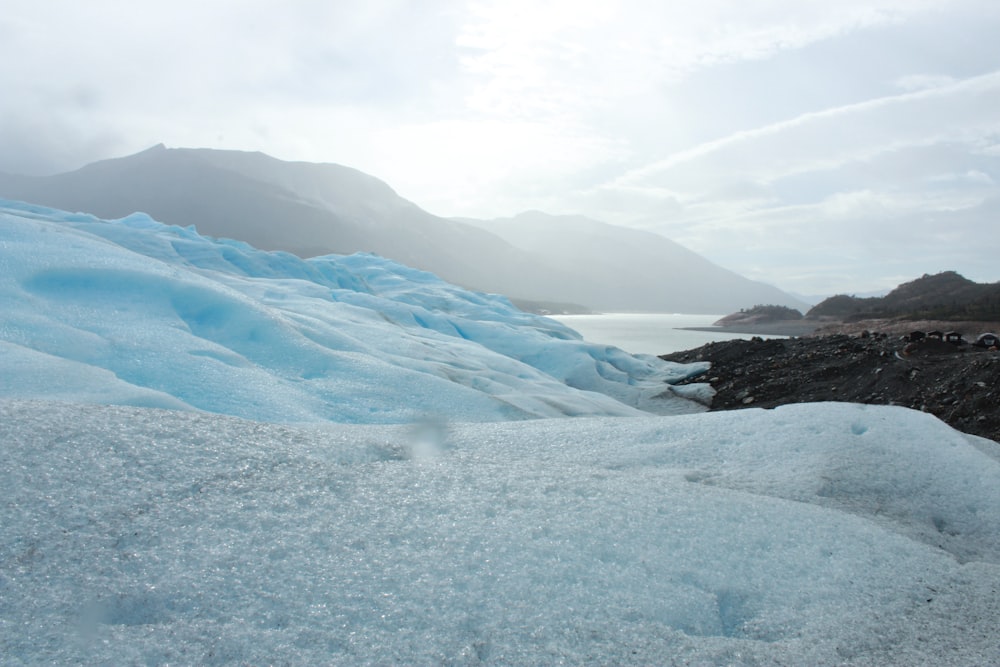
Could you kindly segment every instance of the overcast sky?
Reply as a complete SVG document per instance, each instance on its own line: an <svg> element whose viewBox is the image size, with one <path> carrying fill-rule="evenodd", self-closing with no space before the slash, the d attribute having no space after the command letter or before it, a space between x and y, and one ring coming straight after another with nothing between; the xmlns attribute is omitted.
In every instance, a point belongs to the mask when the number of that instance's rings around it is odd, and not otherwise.
<svg viewBox="0 0 1000 667"><path fill-rule="evenodd" d="M380 177L404 196L437 215L493 218L529 209L588 215L599 220L657 231L732 270L798 293L866 292L950 268L978 281L1000 281L1000 2L993 0L703 0L640 1L256 0L147 1L5 0L0 25L0 171L53 174L155 145L259 150L282 159L341 163Z"/></svg>

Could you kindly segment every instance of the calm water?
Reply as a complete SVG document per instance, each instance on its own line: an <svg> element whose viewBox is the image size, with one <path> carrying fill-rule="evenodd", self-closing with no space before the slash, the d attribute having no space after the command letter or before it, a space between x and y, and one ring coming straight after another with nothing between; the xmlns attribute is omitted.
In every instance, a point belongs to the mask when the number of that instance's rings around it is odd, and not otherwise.
<svg viewBox="0 0 1000 667"><path fill-rule="evenodd" d="M695 348L710 342L744 338L749 339L753 335L727 332L682 331L681 327L708 327L724 315L650 314L610 314L594 315L559 315L552 318L576 330L589 342L613 345L631 353L662 354Z"/></svg>

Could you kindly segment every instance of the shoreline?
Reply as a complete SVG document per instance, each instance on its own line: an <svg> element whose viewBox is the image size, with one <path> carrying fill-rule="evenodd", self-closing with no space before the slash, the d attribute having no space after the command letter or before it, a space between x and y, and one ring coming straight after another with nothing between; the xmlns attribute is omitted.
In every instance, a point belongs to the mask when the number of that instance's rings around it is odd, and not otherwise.
<svg viewBox="0 0 1000 667"><path fill-rule="evenodd" d="M682 330L698 331L725 334L738 334L796 337L810 335L816 332L821 325L814 322L802 323L791 321L778 322L729 326L697 327L678 327Z"/></svg>
<svg viewBox="0 0 1000 667"><path fill-rule="evenodd" d="M838 334L859 335L866 331L894 335L902 335L914 331L960 331L969 339L974 339L978 334L1000 330L1000 323L969 320L959 321L883 319L869 319L850 322L823 320L811 320L777 321L757 324L747 323L728 326L694 327L681 327L679 329L727 334L739 334L796 337L834 335Z"/></svg>

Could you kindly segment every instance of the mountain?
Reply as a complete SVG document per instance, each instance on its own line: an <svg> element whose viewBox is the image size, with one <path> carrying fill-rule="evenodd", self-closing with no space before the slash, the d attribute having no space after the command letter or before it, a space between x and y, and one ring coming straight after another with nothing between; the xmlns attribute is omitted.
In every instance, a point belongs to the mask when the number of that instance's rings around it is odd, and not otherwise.
<svg viewBox="0 0 1000 667"><path fill-rule="evenodd" d="M434 216L396 195L387 184L359 171L339 165L284 162L260 153L198 149L169 149L159 145L135 155L93 163L73 172L46 177L0 176L0 195L62 209L82 211L104 218L119 218L141 210L161 222L183 226L194 225L201 234L241 240L265 250L285 250L301 257L371 251L416 268L432 271L452 282L488 291L492 282L518 288L516 266L531 260L486 232ZM474 260L483 254L496 259L488 267Z"/></svg>
<svg viewBox="0 0 1000 667"><path fill-rule="evenodd" d="M602 310L702 313L728 312L750 303L773 303L801 309L804 303L772 286L750 280L714 264L703 257L660 235L645 231L615 226L582 216L556 216L532 210L514 217L486 221L464 220L496 234L520 250L542 256L556 272L547 286L560 300L588 303ZM558 275L569 276L569 281L559 280Z"/></svg>
<svg viewBox="0 0 1000 667"><path fill-rule="evenodd" d="M159 145L134 155L94 163L72 172L43 177L0 174L0 196L116 219L140 210L165 223L196 227L201 234L241 240L262 249L287 251L303 257L371 252L435 274L454 284L523 300L578 303L594 309L663 312L725 313L750 303L775 303L801 308L802 303L775 288L751 281L717 266L661 236L584 219L529 214L506 221L471 223L434 216L396 194L385 182L342 165L282 161L261 153L204 149L170 149Z"/></svg>
<svg viewBox="0 0 1000 667"><path fill-rule="evenodd" d="M891 317L915 319L1000 321L1000 283L977 283L966 278L954 271L947 271L932 275L926 274L915 280L901 284L883 297L859 297L844 295L833 296L814 306L807 314L808 319L836 318L845 321Z"/></svg>

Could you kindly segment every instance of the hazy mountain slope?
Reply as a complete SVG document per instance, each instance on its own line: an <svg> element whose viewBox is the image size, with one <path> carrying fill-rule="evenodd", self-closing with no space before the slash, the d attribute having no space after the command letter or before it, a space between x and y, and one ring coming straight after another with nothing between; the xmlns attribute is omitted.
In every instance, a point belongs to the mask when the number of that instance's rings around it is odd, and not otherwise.
<svg viewBox="0 0 1000 667"><path fill-rule="evenodd" d="M779 304L802 309L806 304L772 286L750 280L714 264L703 257L658 234L611 225L581 216L558 216L532 211L510 218L485 221L470 221L500 236L515 246L526 251L545 255L549 265L560 271L574 273L574 284L559 284L561 298L572 301L583 299L601 309L652 310L683 312L727 312L760 303Z"/></svg>
<svg viewBox="0 0 1000 667"><path fill-rule="evenodd" d="M110 219L142 211L161 221L182 226L194 225L201 234L242 240L262 249L287 251L306 257L334 253L372 252L421 269L429 270L454 283L485 291L513 291L532 281L522 268L535 262L489 232L431 215L395 194L388 185L359 171L339 165L284 162L260 153L198 149L168 149L160 145L131 156L94 163L73 172L46 177L0 177L0 195L50 206L87 212Z"/></svg>
<svg viewBox="0 0 1000 667"><path fill-rule="evenodd" d="M428 270L453 283L476 290L501 293L517 299L579 303L600 310L725 313L760 302L802 306L789 295L726 271L663 237L580 218L556 218L542 214L517 218L507 224L449 220L433 215L397 195L387 184L362 172L340 165L282 161L260 153L203 149L169 149L159 145L135 155L94 163L72 172L42 178L0 174L0 196L116 219L140 210L161 221L182 226L194 225L201 234L238 239L263 249L288 251L304 257L335 253L372 252L416 268Z"/></svg>
<svg viewBox="0 0 1000 667"><path fill-rule="evenodd" d="M5 195L48 206L82 211L106 218L122 217L139 210L162 221L182 226L195 225L201 233L255 241L263 248L285 250L301 255L322 254L324 246L336 246L347 250L362 241L357 226L335 219L327 212L299 198L276 184L251 180L240 174L214 166L192 153L157 146L136 155L93 163L73 172L38 178L18 178L0 183ZM294 219L294 234L290 223L284 221Z"/></svg>
<svg viewBox="0 0 1000 667"><path fill-rule="evenodd" d="M476 228L430 214L397 194L383 181L354 169L340 165L281 161L264 154L204 149L178 149L195 159L291 194L303 204L333 213L339 223L356 234L357 238L331 238L330 242L344 247L323 246L319 253L370 251L418 268L431 269L445 277L460 276L458 283L488 281L493 271L486 271L473 257L484 254L512 263L524 262L529 259L493 235Z"/></svg>

